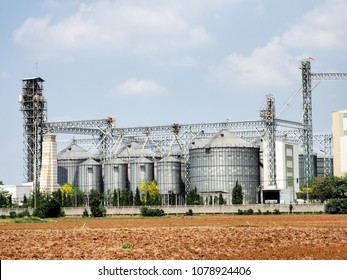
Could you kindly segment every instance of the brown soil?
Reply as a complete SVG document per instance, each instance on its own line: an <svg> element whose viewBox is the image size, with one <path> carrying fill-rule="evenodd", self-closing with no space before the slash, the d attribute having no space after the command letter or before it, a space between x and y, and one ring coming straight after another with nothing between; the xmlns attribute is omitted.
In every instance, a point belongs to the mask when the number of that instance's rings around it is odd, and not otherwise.
<svg viewBox="0 0 347 280"><path fill-rule="evenodd" d="M9 220L0 221L0 258L4 260L27 259L32 260L36 259L65 260L77 259L86 260L110 260L114 259L141 260L204 260L230 260L234 259L253 260L297 260L301 259L338 260L347 260L347 215L292 215L244 216L222 215L204 216L192 216L194 217L170 216L161 218L117 217L97 219L68 218L54 219L44 223L15 223ZM126 248L128 243L131 248Z"/></svg>

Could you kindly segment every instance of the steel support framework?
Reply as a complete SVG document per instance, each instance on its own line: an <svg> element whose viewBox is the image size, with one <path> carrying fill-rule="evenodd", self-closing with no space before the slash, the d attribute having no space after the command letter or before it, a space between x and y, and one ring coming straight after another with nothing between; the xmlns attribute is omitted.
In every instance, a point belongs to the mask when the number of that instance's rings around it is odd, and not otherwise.
<svg viewBox="0 0 347 280"><path fill-rule="evenodd" d="M44 80L39 77L35 77L31 78L22 79L22 92L20 95L20 110L23 114L23 133L24 165L24 177L27 182L33 182L35 191L38 185L41 167L42 151L42 145L43 135L46 128L46 114L47 110L46 105L46 101L43 95L43 84Z"/></svg>
<svg viewBox="0 0 347 280"><path fill-rule="evenodd" d="M311 80L340 80L347 79L347 73L311 73L311 63L309 59L308 59L301 62L302 80L303 106L303 120L302 118L303 130L302 138L304 149L304 181L307 182L308 180L313 178L313 172L312 168L313 160L312 161L313 153L313 137L312 114L312 97ZM330 165L327 162L328 160L323 161L326 165L326 173ZM324 140L328 142L330 140Z"/></svg>
<svg viewBox="0 0 347 280"><path fill-rule="evenodd" d="M269 123L263 120L257 121L224 122L214 123L186 124L182 125L176 123L171 125L163 126L137 127L121 128L116 127L112 118L106 118L108 119L84 121L56 122L47 124L50 132L77 135L91 135L94 147L99 149L103 156L103 162L117 154L119 148L132 141L136 141L144 146L160 151L160 156L164 157L170 155L174 149L179 149L184 162L186 178L186 192L188 192L190 186L189 165L189 148L193 141L197 139L205 139L224 129L228 130L241 137L248 140L252 140L262 138L266 141L271 139L270 150L273 160L269 165L272 171L271 175L275 184L275 152L274 148L275 134L275 122L277 127L282 129L279 134L286 134L295 132L299 134L303 127L301 123L278 119L273 119L271 129L269 129ZM274 111L274 107L268 109ZM274 106L272 102L271 106Z"/></svg>
<svg viewBox="0 0 347 280"><path fill-rule="evenodd" d="M275 113L275 102L274 98L269 94L266 98L266 104L265 109L260 111L260 115L265 125L265 131L264 140L266 147L264 150L266 151L267 161L265 164L267 164L268 172L268 183L270 187L276 188L276 148L275 144L276 140Z"/></svg>

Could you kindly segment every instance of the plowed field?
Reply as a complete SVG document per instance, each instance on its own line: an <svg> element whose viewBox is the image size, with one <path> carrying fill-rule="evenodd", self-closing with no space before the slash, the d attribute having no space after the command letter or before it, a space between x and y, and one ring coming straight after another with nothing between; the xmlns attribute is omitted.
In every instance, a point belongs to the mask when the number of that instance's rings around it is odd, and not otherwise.
<svg viewBox="0 0 347 280"><path fill-rule="evenodd" d="M257 215L247 216L219 215L203 216L170 216L159 218L123 217L102 218L98 219L68 218L53 219L43 223L15 223L11 220L0 220L0 258L13 260L17 259L40 260L46 259L53 260L71 260L75 259L88 260L111 260L115 259L132 260L223 260L234 260L238 259L249 260L288 260L311 259L327 260L331 259L347 260L347 215Z"/></svg>

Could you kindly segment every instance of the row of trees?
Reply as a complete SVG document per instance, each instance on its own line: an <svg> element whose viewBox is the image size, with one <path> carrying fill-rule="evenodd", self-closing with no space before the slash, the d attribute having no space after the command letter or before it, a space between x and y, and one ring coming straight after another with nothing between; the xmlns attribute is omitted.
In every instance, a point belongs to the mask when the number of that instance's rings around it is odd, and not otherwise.
<svg viewBox="0 0 347 280"><path fill-rule="evenodd" d="M347 199L347 172L344 176L340 177L335 176L331 175L324 176L320 176L310 180L304 184L300 188L301 193L297 193L297 199L308 199L312 201L318 201L323 203L331 199L343 198Z"/></svg>
<svg viewBox="0 0 347 280"><path fill-rule="evenodd" d="M113 206L148 206L146 205L157 206L162 205L162 197L160 193L159 187L156 182L148 180L140 183L134 194L129 188L115 189L106 193L99 194L99 198L104 206L112 205ZM38 203L43 200L47 201L51 195L59 203L61 207L89 207L91 204L91 198L95 198L95 191L83 192L73 185L67 183L63 185L56 191L51 194L40 193L36 199ZM227 204L221 192L218 196L210 196L204 201L203 197L198 193L196 188L192 188L187 194L185 204L189 205L220 204L218 205ZM0 190L0 207L5 208L10 208L13 206L12 201L12 196L8 191ZM243 204L242 186L237 182L232 192L232 204ZM35 199L33 195L29 196L24 196L23 201L23 207L26 208L30 207L35 208ZM177 195L171 191L168 195L168 201L165 202L170 205L177 205Z"/></svg>

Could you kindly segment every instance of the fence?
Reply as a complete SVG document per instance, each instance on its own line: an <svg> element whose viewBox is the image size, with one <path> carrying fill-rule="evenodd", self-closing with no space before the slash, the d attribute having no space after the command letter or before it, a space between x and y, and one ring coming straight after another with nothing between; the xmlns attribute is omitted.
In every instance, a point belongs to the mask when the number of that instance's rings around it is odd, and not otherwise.
<svg viewBox="0 0 347 280"><path fill-rule="evenodd" d="M245 211L252 209L254 213L260 212L263 213L272 213L276 211L280 213L290 213L290 205L286 204L251 204L247 205L213 205L209 206L203 205L174 206L152 206L158 208L163 209L166 214L173 215L185 214L190 208L194 214L237 214L240 210ZM319 203L315 204L292 204L292 213L320 213L324 212L324 204ZM134 207L106 207L106 215L110 216L123 215L141 215L140 207ZM61 209L65 212L65 216L82 216L85 207L68 207ZM10 211L20 212L25 209L19 208L10 209L4 208L0 208L0 216L9 216ZM29 208L28 211L32 215L33 209ZM89 212L91 211L87 208Z"/></svg>

